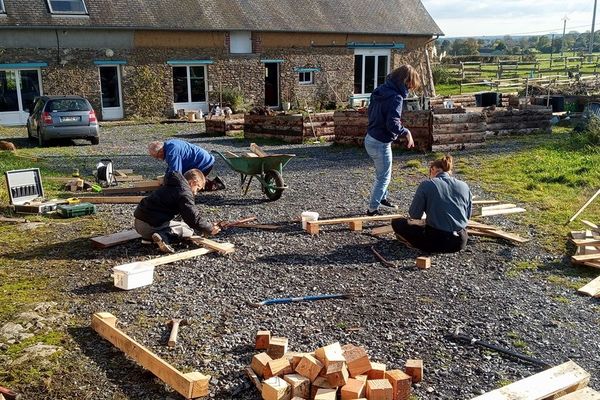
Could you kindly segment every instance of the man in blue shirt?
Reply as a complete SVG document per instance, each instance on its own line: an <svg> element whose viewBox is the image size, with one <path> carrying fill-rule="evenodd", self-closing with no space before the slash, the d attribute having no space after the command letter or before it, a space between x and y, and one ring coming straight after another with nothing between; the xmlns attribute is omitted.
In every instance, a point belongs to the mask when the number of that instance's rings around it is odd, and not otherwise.
<svg viewBox="0 0 600 400"><path fill-rule="evenodd" d="M152 141L148 146L148 152L154 158L165 161L167 165L165 176L173 172L178 172L182 174L192 169L199 169L206 178L212 170L215 160L214 156L207 151L200 147L183 140L177 139L169 139L163 142L159 141ZM226 189L223 182L218 176L211 180L206 179L205 191L210 191Z"/></svg>
<svg viewBox="0 0 600 400"><path fill-rule="evenodd" d="M409 209L409 215L412 220L401 218L392 221L392 226L399 240L409 246L428 252L450 253L459 251L464 249L468 238L466 229L472 208L472 197L468 184L451 176L453 161L451 156L447 156L432 162L430 166L430 179L421 183L418 188ZM425 221L420 220L425 212L426 216Z"/></svg>

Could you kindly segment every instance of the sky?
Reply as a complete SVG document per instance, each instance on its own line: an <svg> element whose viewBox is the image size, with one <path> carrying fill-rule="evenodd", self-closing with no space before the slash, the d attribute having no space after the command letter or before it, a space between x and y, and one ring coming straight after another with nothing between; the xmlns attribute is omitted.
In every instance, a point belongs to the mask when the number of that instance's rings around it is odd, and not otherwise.
<svg viewBox="0 0 600 400"><path fill-rule="evenodd" d="M563 33L563 18L567 16L566 31L574 31L583 32L591 30L592 17L595 0L447 0L421 0L426 8L444 33L446 37L469 36L530 35L538 35L550 33ZM600 30L600 1L599 1L596 20L595 31Z"/></svg>

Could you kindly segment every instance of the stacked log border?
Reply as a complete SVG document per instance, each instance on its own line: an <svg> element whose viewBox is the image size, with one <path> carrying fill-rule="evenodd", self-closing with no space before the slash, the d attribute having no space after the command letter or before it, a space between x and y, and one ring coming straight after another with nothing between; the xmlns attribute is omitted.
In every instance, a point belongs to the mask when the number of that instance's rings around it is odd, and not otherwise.
<svg viewBox="0 0 600 400"><path fill-rule="evenodd" d="M224 136L228 134L232 135L243 131L245 118L244 114L234 114L230 116L208 117L205 120L205 127L206 135L211 136Z"/></svg>
<svg viewBox="0 0 600 400"><path fill-rule="evenodd" d="M332 141L335 133L334 122L334 112L327 112L308 115L297 114L291 115L277 115L271 116L246 114L244 124L244 138L275 138L290 143L302 143L308 140L317 138L321 140Z"/></svg>
<svg viewBox="0 0 600 400"><path fill-rule="evenodd" d="M336 111L334 114L335 138L335 143L342 144L349 144L362 145L367 130L368 120L368 114L364 112L355 111ZM432 113L429 111L404 111L402 114L402 124L410 130L415 144L415 150L426 151L430 151L432 142L431 131L431 121ZM403 139L392 145L396 147L405 147L405 139Z"/></svg>
<svg viewBox="0 0 600 400"><path fill-rule="evenodd" d="M485 118L487 131L488 136L494 135L525 134L535 132L544 132L549 133L551 129L552 110L547 108L532 108L527 109L484 109L483 114Z"/></svg>
<svg viewBox="0 0 600 400"><path fill-rule="evenodd" d="M486 122L485 117L482 112L460 112L453 114L433 114L432 119L432 151L437 151L441 152L453 150L460 150L481 147L485 144L486 128Z"/></svg>
<svg viewBox="0 0 600 400"><path fill-rule="evenodd" d="M464 94L462 95L454 95L443 97L436 97L430 99L430 106L433 108L439 107L443 107L444 100L452 100L454 107L476 107L476 99L474 94Z"/></svg>

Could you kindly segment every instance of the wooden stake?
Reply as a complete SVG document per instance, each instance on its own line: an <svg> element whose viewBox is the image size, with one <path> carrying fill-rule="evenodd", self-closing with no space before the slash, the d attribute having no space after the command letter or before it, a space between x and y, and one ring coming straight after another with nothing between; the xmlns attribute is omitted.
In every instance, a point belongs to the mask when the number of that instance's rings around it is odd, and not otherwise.
<svg viewBox="0 0 600 400"><path fill-rule="evenodd" d="M580 209L571 217L565 225L570 223L576 219L578 215L586 209L599 194L600 196L600 188Z"/></svg>
<svg viewBox="0 0 600 400"><path fill-rule="evenodd" d="M91 326L99 335L110 342L143 367L151 372L169 386L186 398L194 398L208 395L208 385L211 378L198 372L192 372L183 374L127 335L116 327L116 317L109 313L103 312L93 314Z"/></svg>

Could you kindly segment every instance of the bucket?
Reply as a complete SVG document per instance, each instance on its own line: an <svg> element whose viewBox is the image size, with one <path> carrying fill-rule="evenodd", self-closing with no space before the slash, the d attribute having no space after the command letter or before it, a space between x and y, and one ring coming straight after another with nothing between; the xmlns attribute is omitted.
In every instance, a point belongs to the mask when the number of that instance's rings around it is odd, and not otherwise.
<svg viewBox="0 0 600 400"><path fill-rule="evenodd" d="M136 288L152 284L153 278L154 266L146 264L142 262L134 262L132 263L119 266L113 268L114 285L119 288L126 290L130 290Z"/></svg>
<svg viewBox="0 0 600 400"><path fill-rule="evenodd" d="M319 215L320 214L316 212L304 211L306 212L302 212L301 216L302 222L302 227L305 231L307 228L307 221L314 221L318 220Z"/></svg>

